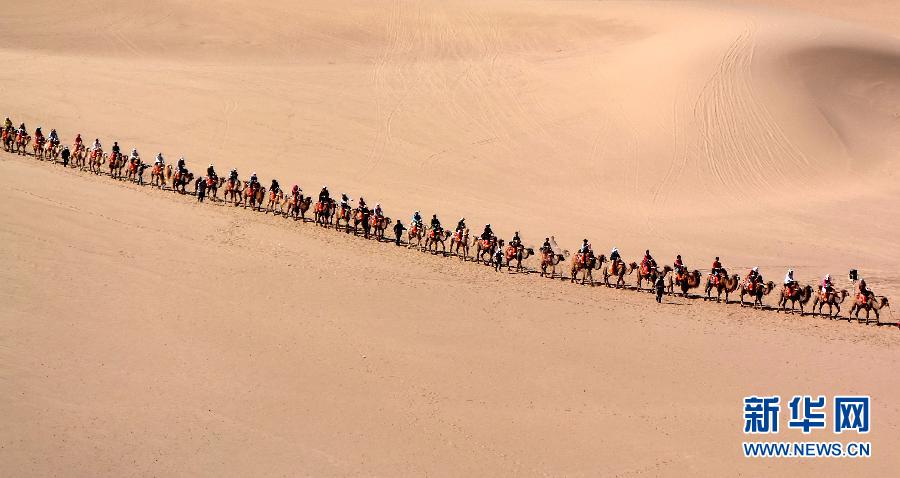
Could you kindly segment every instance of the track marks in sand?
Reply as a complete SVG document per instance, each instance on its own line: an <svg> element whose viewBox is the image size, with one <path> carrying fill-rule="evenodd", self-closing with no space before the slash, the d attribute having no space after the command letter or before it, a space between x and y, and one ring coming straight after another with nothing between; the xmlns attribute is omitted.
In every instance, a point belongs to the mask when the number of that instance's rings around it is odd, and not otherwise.
<svg viewBox="0 0 900 478"><path fill-rule="evenodd" d="M795 177L801 167L808 165L807 160L785 135L764 105L755 98L752 85L752 64L755 51L755 27L751 25L735 38L695 102L694 117L700 128L701 155L705 157L708 169L717 182L725 186L743 185L757 191L771 190Z"/></svg>

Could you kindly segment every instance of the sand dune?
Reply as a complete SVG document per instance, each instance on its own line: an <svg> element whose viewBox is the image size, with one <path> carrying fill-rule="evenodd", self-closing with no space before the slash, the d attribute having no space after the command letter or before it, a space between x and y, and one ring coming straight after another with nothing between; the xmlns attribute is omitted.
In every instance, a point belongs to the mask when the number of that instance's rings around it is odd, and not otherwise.
<svg viewBox="0 0 900 478"><path fill-rule="evenodd" d="M77 133L139 149L146 159L161 150L172 163L183 154L193 170L234 168L316 192L322 185L382 204L390 216L406 219L415 208L451 223L463 216L476 228L489 221L504 237L519 229L530 246L553 234L569 250L586 237L603 253L615 245L632 261L647 247L666 263L680 252L691 266L705 271L716 254L735 272L759 265L768 279L779 280L789 267L810 284L829 271L847 288L846 270L857 267L879 293L900 297L900 189L897 178L900 144L900 6L888 1L693 2L483 1L178 2L150 1L27 2L0 15L0 112L33 126L56 127L68 142ZM252 473L365 474L704 474L730 472L738 455L731 411L747 388L854 388L890 402L895 331L759 315L687 302L658 311L647 297L593 292L483 271L206 206L35 165L4 154L3 250L13 260L4 277L9 308L0 315L7 336L3 396L15 419L6 458L26 475L78 470L78 474ZM673 419L652 410L675 399L714 403L712 432L695 427L697 410L679 407ZM896 409L883 412L878 448L895 449ZM816 473L816 468L744 465L748 474ZM886 453L864 465L869 474L887 473L894 464ZM652 371L632 356L649 356L653 364L684 355L685 361ZM357 357L377 349L378 367L365 367ZM694 441L715 449L703 457L683 446ZM64 285L60 293L41 282L54 275ZM616 399L609 405L596 392L601 383ZM685 393L683 384L699 380L702 389ZM656 401L642 398L653 389L667 394ZM623 409L633 416L612 418L605 411ZM634 451L650 435L649 453ZM789 362L799 371L774 373Z"/></svg>

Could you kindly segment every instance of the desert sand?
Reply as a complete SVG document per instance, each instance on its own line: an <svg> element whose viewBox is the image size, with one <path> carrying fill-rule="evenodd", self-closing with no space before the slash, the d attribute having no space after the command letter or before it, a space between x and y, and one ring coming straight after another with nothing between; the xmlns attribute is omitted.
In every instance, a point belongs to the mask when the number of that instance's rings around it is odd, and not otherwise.
<svg viewBox="0 0 900 478"><path fill-rule="evenodd" d="M227 208L0 153L0 254L4 259L0 337L0 465L13 476L246 475L554 475L893 475L898 467L900 330L878 327L673 298L659 307L648 294L576 286L523 274L508 274L234 208ZM900 297L900 182L900 5L889 1L570 2L449 1L170 2L27 2L0 15L0 113L29 126L55 127L69 144L76 134L138 148L147 160L158 151L199 171L213 162L221 173L233 167L316 193L321 186L383 204L388 215L406 220L415 208L450 225L463 215L476 228L489 221L505 239L516 229L532 247L550 234L571 251L586 236L600 253L616 245L630 262L648 248L665 264L681 253L690 267L706 271L715 254L735 273L757 266L776 283L792 267L802 283L814 283L830 271L847 288L846 270L857 267L878 294ZM741 399L748 394L871 394L874 403L873 458L862 460L747 460L741 454Z"/></svg>

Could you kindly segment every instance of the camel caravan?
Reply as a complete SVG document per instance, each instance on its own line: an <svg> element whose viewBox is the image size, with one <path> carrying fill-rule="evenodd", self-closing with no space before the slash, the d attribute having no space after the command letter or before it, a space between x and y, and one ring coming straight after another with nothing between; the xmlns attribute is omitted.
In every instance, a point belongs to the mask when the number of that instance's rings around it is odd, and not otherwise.
<svg viewBox="0 0 900 478"><path fill-rule="evenodd" d="M435 214L429 227L416 211L409 227L384 215L379 204L370 209L361 197L356 207L350 206L350 198L343 194L339 203L324 186L316 201L296 185L286 192L274 179L269 188L263 187L254 172L249 179L241 180L233 168L227 177L217 175L211 163L204 174L188 170L183 157L175 165L167 164L160 152L152 164L144 162L135 148L130 155L121 152L117 142L107 153L98 139L88 147L78 134L72 147L62 145L54 129L46 138L39 127L32 137L24 127L14 128L8 117L0 137L3 151L23 156L31 155L40 160L119 180L193 196L226 206L234 206L292 219L382 242L406 243L406 247L501 269L505 265L507 272L526 273L538 272L541 278L560 279L588 286L597 285L595 270L608 288L656 292L658 297L663 294L728 303L737 294L740 306L804 315L813 314L838 318L846 301L850 301L846 319L879 324L882 310L891 306L887 297L874 294L853 269L850 276L856 290L836 289L829 274L817 285L802 285L793 279L793 271L789 270L780 288L772 281L764 281L756 267L743 277L735 273L729 274L716 256L708 274L686 268L679 254L672 265L659 266L647 249L641 262L625 262L615 247L608 257L604 254L595 255L587 238L575 254L560 248L552 235L539 248L526 246L517 234L507 243L486 226L482 234L474 235L461 219L455 230L443 229ZM777 305L766 306L765 297L775 293ZM538 269L528 268L527 261L534 256ZM144 178L146 169L150 171L148 182Z"/></svg>

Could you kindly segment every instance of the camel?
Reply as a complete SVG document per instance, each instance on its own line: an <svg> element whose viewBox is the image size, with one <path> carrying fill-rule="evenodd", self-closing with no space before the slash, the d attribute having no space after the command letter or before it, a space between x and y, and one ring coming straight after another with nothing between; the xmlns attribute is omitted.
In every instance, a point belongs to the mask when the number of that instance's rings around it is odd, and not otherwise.
<svg viewBox="0 0 900 478"><path fill-rule="evenodd" d="M476 237L473 242L473 246L475 246L475 252L474 257L476 263L484 262L486 264L490 263L498 241L497 236L493 236L489 239L483 239L480 237ZM488 257L485 261L484 257L485 253Z"/></svg>
<svg viewBox="0 0 900 478"><path fill-rule="evenodd" d="M122 177L123 170L127 162L126 158L120 153L112 153L108 158L108 166L110 171L109 173L110 177L117 179Z"/></svg>
<svg viewBox="0 0 900 478"><path fill-rule="evenodd" d="M603 264L606 259L604 255L597 257L592 254L586 256L582 253L578 253L573 256L571 264L570 275L570 280L573 284L577 278L578 272L583 271L581 284L583 285L589 280L592 287L594 284L592 270L602 268Z"/></svg>
<svg viewBox="0 0 900 478"><path fill-rule="evenodd" d="M172 177L172 187L174 192L182 194L186 194L186 190L187 184L193 183L194 175L192 172L187 172L183 174L179 171L176 171Z"/></svg>
<svg viewBox="0 0 900 478"><path fill-rule="evenodd" d="M209 199L213 201L218 201L218 190L223 186L225 182L225 178L220 177L216 176L206 178L207 185L207 189L206 194Z"/></svg>
<svg viewBox="0 0 900 478"><path fill-rule="evenodd" d="M699 287L702 274L699 270L694 270L686 275L678 274L674 274L674 277L669 277L668 279L667 288L669 293L673 293L676 285L680 289L683 297L687 297L690 290Z"/></svg>
<svg viewBox="0 0 900 478"><path fill-rule="evenodd" d="M334 221L335 229L338 230L343 227L346 233L350 234L350 225L352 218L353 214L353 210L349 206L342 206L338 207L334 214ZM343 223L343 226L340 224Z"/></svg>
<svg viewBox="0 0 900 478"><path fill-rule="evenodd" d="M229 179L224 182L225 187L223 199L226 203L230 201L236 206L243 201L243 183L238 179Z"/></svg>
<svg viewBox="0 0 900 478"><path fill-rule="evenodd" d="M556 266L562 263L568 255L567 251L560 253L555 253L552 251L542 251L541 270L540 276L543 277L548 274L550 278L554 278L556 273ZM550 270L549 275L547 271L548 267Z"/></svg>
<svg viewBox="0 0 900 478"><path fill-rule="evenodd" d="M23 156L27 156L27 146L30 141L31 137L27 134L17 133L15 137L15 145L16 153Z"/></svg>
<svg viewBox="0 0 900 478"><path fill-rule="evenodd" d="M786 286L782 288L779 304L780 309L793 314L795 306L799 303L800 315L804 315L804 307L813 296L813 288L807 284L804 288L797 287L789 288ZM786 307L789 300L791 303L791 307L788 311Z"/></svg>
<svg viewBox="0 0 900 478"><path fill-rule="evenodd" d="M151 172L151 186L157 186L161 189L165 189L166 175L166 171L164 167L158 163L152 167Z"/></svg>
<svg viewBox="0 0 900 478"><path fill-rule="evenodd" d="M507 265L507 271L511 270L512 266L512 261L515 260L516 264L515 268L517 272L523 271L522 261L526 260L530 256L534 255L534 248L527 248L520 244L516 247L509 244L505 249L504 254Z"/></svg>
<svg viewBox="0 0 900 478"><path fill-rule="evenodd" d="M754 299L751 304L752 307L763 307L764 305L762 301L763 296L768 295L774 288L774 284L771 280L764 284L759 282L754 288L750 288L750 285L745 282L740 285L740 294L741 306L745 307L744 296L747 295Z"/></svg>
<svg viewBox="0 0 900 478"><path fill-rule="evenodd" d="M603 267L603 272L604 282L607 287L612 287L609 281L610 277L616 277L615 288L624 287L625 285L625 275L632 273L636 268L636 264L627 265L622 259L610 263L608 267Z"/></svg>
<svg viewBox="0 0 900 478"><path fill-rule="evenodd" d="M84 146L76 146L72 155L72 167L77 167L84 171L86 165L86 152Z"/></svg>
<svg viewBox="0 0 900 478"><path fill-rule="evenodd" d="M278 191L270 191L266 205L265 212L267 215L271 210L274 216L277 212L276 209L284 200L284 195L283 191L279 189Z"/></svg>
<svg viewBox="0 0 900 478"><path fill-rule="evenodd" d="M450 231L444 229L437 231L431 228L425 235L425 244L424 249L435 254L438 252L437 248L439 244L444 255L447 251L446 245L446 241L451 235Z"/></svg>
<svg viewBox="0 0 900 478"><path fill-rule="evenodd" d="M369 223L372 228L376 240L380 241L384 239L385 232L391 223L390 217L374 215L369 219Z"/></svg>
<svg viewBox="0 0 900 478"><path fill-rule="evenodd" d="M59 156L62 149L59 143L54 143L52 141L46 151L46 155L48 159L54 161L52 162L57 162Z"/></svg>
<svg viewBox="0 0 900 478"><path fill-rule="evenodd" d="M414 222L407 232L407 238L408 248L417 247L422 247L422 241L426 234L426 231L424 227Z"/></svg>
<svg viewBox="0 0 900 478"><path fill-rule="evenodd" d="M126 179L137 182L138 173L141 167L141 162L139 158L132 157L128 159L127 164L126 175Z"/></svg>
<svg viewBox="0 0 900 478"><path fill-rule="evenodd" d="M11 128L3 128L2 132L0 132L0 142L2 142L3 150L6 152L11 152L13 148L14 134Z"/></svg>
<svg viewBox="0 0 900 478"><path fill-rule="evenodd" d="M858 295L856 300L848 313L848 317L852 315L859 321L859 311L866 310L866 323L869 323L869 316L871 311L874 311L876 315L876 323L880 323L880 309L886 307L890 306L888 298L883 296L875 296L871 294L866 296L862 295Z"/></svg>
<svg viewBox="0 0 900 478"><path fill-rule="evenodd" d="M314 210L314 214L315 224L325 227L330 225L335 212L335 204L334 200L329 198L326 202L317 201ZM349 223L348 225L348 233L349 231Z"/></svg>
<svg viewBox="0 0 900 478"><path fill-rule="evenodd" d="M251 210L260 210L266 197L266 188L261 185L262 184L256 183L255 185L251 186L249 181L245 181L243 192L244 190L243 199L243 208L250 207Z"/></svg>
<svg viewBox="0 0 900 478"><path fill-rule="evenodd" d="M368 239L371 227L369 221L371 211L366 207L362 208L356 208L353 212L353 224L352 226L354 235L358 235L359 226L362 226L364 238Z"/></svg>
<svg viewBox="0 0 900 478"><path fill-rule="evenodd" d="M101 174L101 168L102 164L106 161L107 157L100 148L90 150L88 160L89 170L97 175Z"/></svg>
<svg viewBox="0 0 900 478"><path fill-rule="evenodd" d="M740 284L740 277L736 274L728 276L726 269L721 269L718 276L710 274L706 282L705 292L707 301L711 299L711 292L714 288L717 293L716 301L720 303L723 291L725 295L725 302L728 303L730 293L734 292Z"/></svg>
<svg viewBox="0 0 900 478"><path fill-rule="evenodd" d="M463 232L459 231L454 232L450 239L450 250L451 254L456 254L460 259L464 261L467 259L469 251L470 230L466 227Z"/></svg>
<svg viewBox="0 0 900 478"><path fill-rule="evenodd" d="M300 192L295 196L293 195L285 201L285 204L287 211L286 217L290 216L296 220L301 218L305 223L305 213L309 210L312 197L304 197Z"/></svg>
<svg viewBox="0 0 900 478"><path fill-rule="evenodd" d="M37 159L44 160L45 146L45 141L42 137L41 139L35 138L32 146L33 154Z"/></svg>
<svg viewBox="0 0 900 478"><path fill-rule="evenodd" d="M829 317L835 318L839 317L841 303L845 300L849 293L845 288L840 291L831 293L826 295L820 291L816 294L813 305L813 309L814 311L818 305L817 313L821 315L824 304L829 306Z"/></svg>
<svg viewBox="0 0 900 478"><path fill-rule="evenodd" d="M650 262L645 268L643 264L639 267L637 263L633 262L628 265L630 267L637 271L637 290L639 291L643 290L642 286L642 282L647 282L649 285L648 289L652 291L655 282L658 277L659 271L655 260Z"/></svg>

